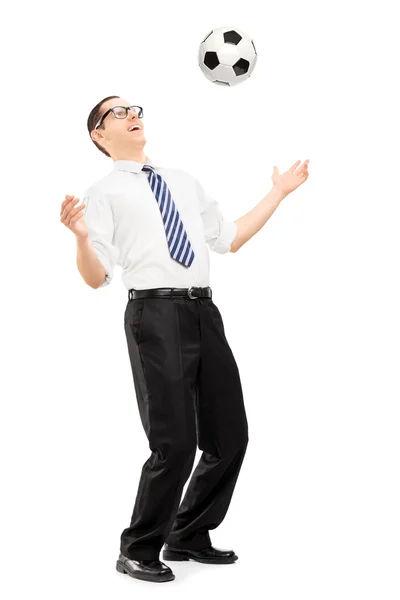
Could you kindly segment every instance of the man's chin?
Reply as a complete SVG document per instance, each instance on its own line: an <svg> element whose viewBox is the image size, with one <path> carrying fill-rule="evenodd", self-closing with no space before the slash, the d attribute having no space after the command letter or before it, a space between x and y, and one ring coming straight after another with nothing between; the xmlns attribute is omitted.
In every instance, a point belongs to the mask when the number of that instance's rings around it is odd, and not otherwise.
<svg viewBox="0 0 400 600"><path fill-rule="evenodd" d="M137 143L135 144L138 145L145 144L147 141L145 136L144 134L140 136L137 137L139 138L133 141Z"/></svg>

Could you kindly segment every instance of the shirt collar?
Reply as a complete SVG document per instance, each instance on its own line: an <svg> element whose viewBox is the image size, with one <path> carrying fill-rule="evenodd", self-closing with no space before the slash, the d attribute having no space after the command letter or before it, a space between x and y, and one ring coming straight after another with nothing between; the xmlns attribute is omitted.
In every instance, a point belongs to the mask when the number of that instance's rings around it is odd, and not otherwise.
<svg viewBox="0 0 400 600"><path fill-rule="evenodd" d="M154 168L154 169L158 169L157 164L156 166L150 157L146 156L146 163L140 163L136 161L130 160L118 160L114 161L114 165L113 170L116 171L120 170L125 171L133 172L134 173L138 173L142 171L144 164L148 165Z"/></svg>

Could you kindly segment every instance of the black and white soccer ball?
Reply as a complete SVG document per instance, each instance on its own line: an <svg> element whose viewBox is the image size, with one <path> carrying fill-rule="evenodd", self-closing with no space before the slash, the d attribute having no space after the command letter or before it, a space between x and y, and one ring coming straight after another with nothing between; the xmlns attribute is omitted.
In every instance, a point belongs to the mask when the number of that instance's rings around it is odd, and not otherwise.
<svg viewBox="0 0 400 600"><path fill-rule="evenodd" d="M253 41L250 36L240 30L227 27L222 27L213 30L206 36L200 45L198 57L198 61L202 72L208 79L214 83L227 86L232 86L240 83L249 78L253 71L257 60L257 53Z"/></svg>

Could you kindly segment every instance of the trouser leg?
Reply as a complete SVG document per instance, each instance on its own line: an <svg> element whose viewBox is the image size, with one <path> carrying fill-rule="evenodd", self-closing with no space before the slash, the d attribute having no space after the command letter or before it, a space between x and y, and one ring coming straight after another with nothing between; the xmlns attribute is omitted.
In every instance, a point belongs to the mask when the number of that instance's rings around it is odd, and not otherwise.
<svg viewBox="0 0 400 600"><path fill-rule="evenodd" d="M215 529L223 520L228 509L247 447L248 439L248 428L239 373L237 365L225 335L223 323L219 310L210 298L199 301L201 345L197 384L196 405L198 445L203 452L190 480L187 490L167 539L167 543L173 546L196 550L203 549L211 544L209 530Z"/></svg>
<svg viewBox="0 0 400 600"><path fill-rule="evenodd" d="M148 439L151 455L143 466L130 525L121 534L121 552L127 557L138 560L159 558L159 553L175 518L184 485L191 472L196 451L196 426L194 404L196 373L198 368L200 339L196 307L176 299L147 298L130 300L125 313L125 329L137 399L142 423ZM129 452L126 458L129 469Z"/></svg>

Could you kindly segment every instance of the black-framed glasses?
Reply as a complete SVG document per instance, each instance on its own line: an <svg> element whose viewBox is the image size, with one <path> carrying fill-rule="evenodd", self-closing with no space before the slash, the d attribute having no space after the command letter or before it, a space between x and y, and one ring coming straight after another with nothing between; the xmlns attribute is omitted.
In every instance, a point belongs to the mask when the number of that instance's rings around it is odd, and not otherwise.
<svg viewBox="0 0 400 600"><path fill-rule="evenodd" d="M115 117L119 119L123 119L127 117L129 110L134 110L138 113L138 118L143 118L143 107L133 105L128 107L124 106L114 106L107 110L99 120L96 125L94 129L97 129L103 122L107 115L111 112L113 113Z"/></svg>

